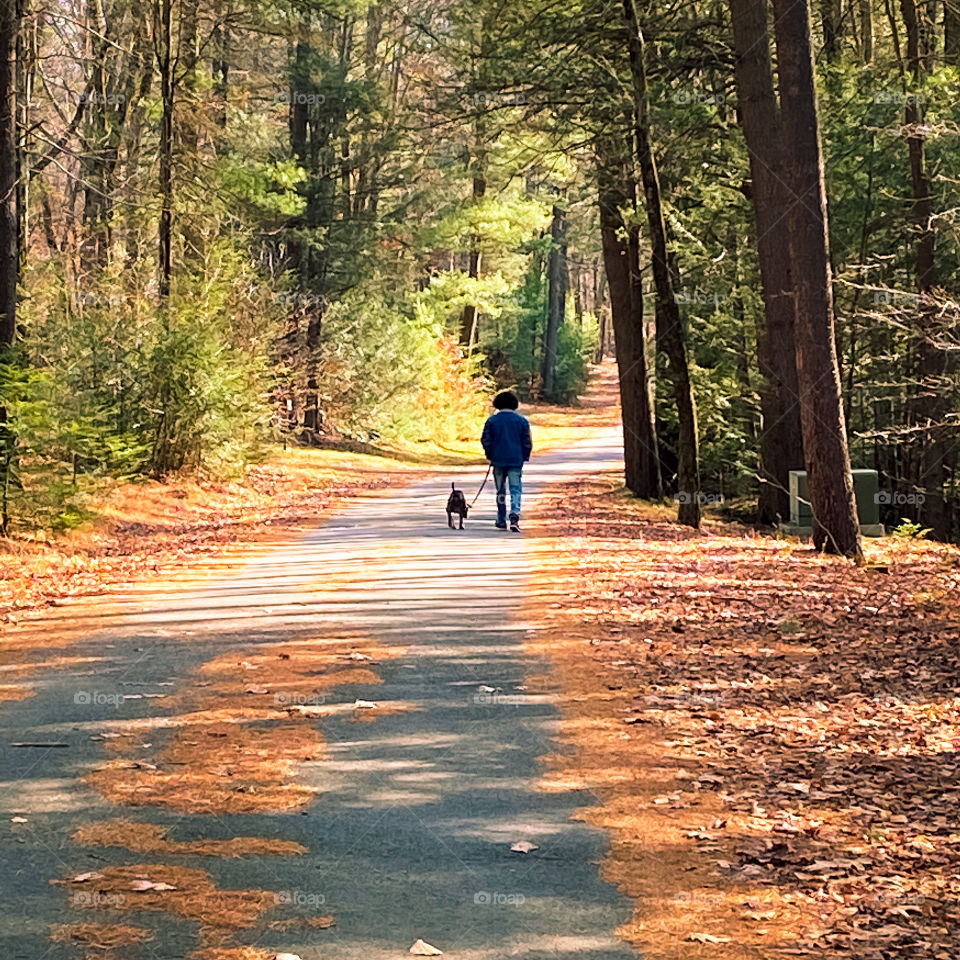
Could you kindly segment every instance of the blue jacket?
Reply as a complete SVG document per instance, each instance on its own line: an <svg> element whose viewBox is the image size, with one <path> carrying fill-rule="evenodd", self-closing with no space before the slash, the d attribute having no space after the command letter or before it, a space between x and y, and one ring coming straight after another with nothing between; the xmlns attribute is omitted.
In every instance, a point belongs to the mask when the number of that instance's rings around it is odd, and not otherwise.
<svg viewBox="0 0 960 960"><path fill-rule="evenodd" d="M520 467L529 460L532 450L532 441L529 420L511 410L501 410L487 419L482 433L481 442L487 458L494 466L503 468Z"/></svg>

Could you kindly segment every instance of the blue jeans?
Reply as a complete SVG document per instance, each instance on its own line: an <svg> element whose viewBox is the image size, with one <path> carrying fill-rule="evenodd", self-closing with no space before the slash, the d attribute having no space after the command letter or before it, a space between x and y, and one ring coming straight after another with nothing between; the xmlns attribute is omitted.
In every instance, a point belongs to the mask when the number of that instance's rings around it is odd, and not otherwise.
<svg viewBox="0 0 960 960"><path fill-rule="evenodd" d="M519 520L521 507L522 489L521 479L522 475L522 467L503 468L495 466L493 470L494 480L497 492L497 522L503 525L506 521L506 489L509 485L510 501L510 517Z"/></svg>

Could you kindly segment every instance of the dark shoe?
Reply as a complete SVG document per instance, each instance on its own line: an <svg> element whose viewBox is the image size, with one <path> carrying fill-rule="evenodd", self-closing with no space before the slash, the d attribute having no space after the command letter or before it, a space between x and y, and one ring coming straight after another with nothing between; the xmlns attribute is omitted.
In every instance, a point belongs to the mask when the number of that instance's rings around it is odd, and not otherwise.
<svg viewBox="0 0 960 960"><path fill-rule="evenodd" d="M513 532L520 532L519 521L519 517L511 516L510 521L510 530Z"/></svg>
<svg viewBox="0 0 960 960"><path fill-rule="evenodd" d="M507 530L507 523L498 521L494 524L496 528L502 530Z"/></svg>

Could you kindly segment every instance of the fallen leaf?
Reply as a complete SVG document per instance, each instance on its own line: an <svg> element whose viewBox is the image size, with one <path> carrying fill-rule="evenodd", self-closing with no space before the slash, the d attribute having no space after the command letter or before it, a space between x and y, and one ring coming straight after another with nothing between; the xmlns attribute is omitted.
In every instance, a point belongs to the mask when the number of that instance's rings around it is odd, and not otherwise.
<svg viewBox="0 0 960 960"><path fill-rule="evenodd" d="M512 852L517 852L526 854L539 849L539 846L528 841L519 841L513 844L512 844L510 848Z"/></svg>
<svg viewBox="0 0 960 960"><path fill-rule="evenodd" d="M418 939L409 950L410 954L421 956L437 956L442 955L442 951L421 939Z"/></svg>
<svg viewBox="0 0 960 960"><path fill-rule="evenodd" d="M175 886L164 882L154 882L147 879L138 879L131 882L129 889L136 892L159 891L168 891L177 889Z"/></svg>

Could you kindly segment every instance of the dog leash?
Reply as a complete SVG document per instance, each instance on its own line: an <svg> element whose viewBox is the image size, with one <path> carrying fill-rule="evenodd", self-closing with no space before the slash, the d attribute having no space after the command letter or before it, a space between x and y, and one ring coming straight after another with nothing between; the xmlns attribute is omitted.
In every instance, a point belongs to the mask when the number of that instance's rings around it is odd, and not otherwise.
<svg viewBox="0 0 960 960"><path fill-rule="evenodd" d="M491 463L488 467L488 469L483 481L476 495L473 500L469 505L470 509L474 506L483 490L490 475L491 470L493 469L493 465Z"/></svg>

